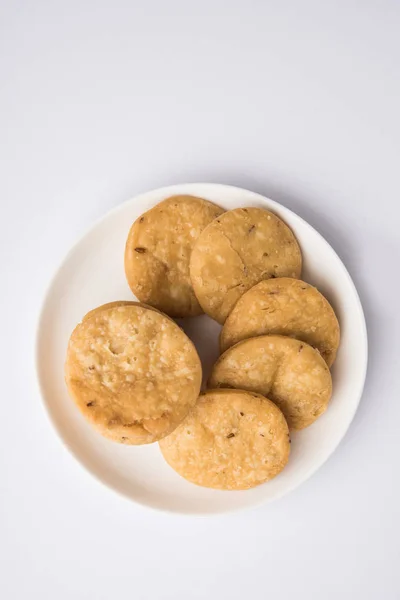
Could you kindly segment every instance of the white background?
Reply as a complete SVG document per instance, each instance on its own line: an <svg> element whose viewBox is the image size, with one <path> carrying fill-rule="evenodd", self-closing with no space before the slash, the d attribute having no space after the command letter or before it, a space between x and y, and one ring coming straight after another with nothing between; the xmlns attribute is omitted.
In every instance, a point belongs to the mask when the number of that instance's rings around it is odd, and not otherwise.
<svg viewBox="0 0 400 600"><path fill-rule="evenodd" d="M1 262L0 527L0 597L5 600L216 599L396 600L400 598L399 542L400 472L399 314L400 4L396 0L290 1L68 0L0 0L0 258ZM207 519L167 516L136 507L102 487L85 473L63 447L46 418L33 381L33 342L37 315L47 282L68 248L93 220L132 195L163 185L192 181L210 181L234 184L263 193L293 209L319 230L339 253L357 285L366 314L370 347L370 363L365 392L353 425L334 456L308 483L278 502L247 513Z"/></svg>

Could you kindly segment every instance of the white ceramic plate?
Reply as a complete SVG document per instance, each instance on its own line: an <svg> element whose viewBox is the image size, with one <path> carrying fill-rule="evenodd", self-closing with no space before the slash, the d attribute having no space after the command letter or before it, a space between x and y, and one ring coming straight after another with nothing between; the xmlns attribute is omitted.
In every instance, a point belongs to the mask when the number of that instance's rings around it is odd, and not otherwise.
<svg viewBox="0 0 400 600"><path fill-rule="evenodd" d="M192 514L208 514L228 512L254 506L281 497L302 483L322 465L335 449L347 430L359 403L366 373L367 359L367 340L364 316L358 295L348 272L335 252L319 233L297 215L273 201L247 190L216 184L185 184L159 189L138 196L118 207L93 226L72 249L54 276L44 302L39 324L37 342L37 372L43 399L51 420L63 441L78 461L91 473L110 488L138 503L161 510ZM131 224L139 215L165 198L175 194L192 194L213 201L226 209L247 206L257 206L271 209L292 228L301 246L304 262L303 278L318 287L333 305L341 326L341 344L332 373L334 394L327 412L310 427L292 435L292 450L289 463L282 473L271 481L248 491L217 491L198 487L185 481L164 462L157 444L139 447L119 445L103 438L87 424L68 395L65 387L63 369L68 338L73 329L87 311L100 304L119 299L133 299L125 279L123 263L125 241ZM218 353L217 340L220 326L207 317L203 316L180 322L198 347L206 377Z"/></svg>

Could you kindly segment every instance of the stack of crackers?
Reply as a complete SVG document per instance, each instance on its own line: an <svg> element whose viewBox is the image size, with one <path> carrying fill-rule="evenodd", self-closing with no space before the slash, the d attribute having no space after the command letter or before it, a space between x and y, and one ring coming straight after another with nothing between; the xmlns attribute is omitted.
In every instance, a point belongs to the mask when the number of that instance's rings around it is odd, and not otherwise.
<svg viewBox="0 0 400 600"><path fill-rule="evenodd" d="M113 441L130 445L159 442L162 454L170 466L189 481L207 487L231 490L247 489L269 480L282 471L288 461L290 452L290 431L310 426L327 408L332 392L330 368L335 359L340 337L339 324L332 308L324 296L315 288L301 280L302 257L298 242L289 227L271 211L250 207L226 211L205 199L189 196L174 196L163 201L137 219L130 229L125 250L125 272L130 288L139 301L116 301L91 310L75 328L69 340L65 371L68 390L84 417L102 434ZM205 313L222 325L220 340L221 355L214 366L207 383L207 390L201 393L202 367L196 347L172 318L191 317Z"/></svg>

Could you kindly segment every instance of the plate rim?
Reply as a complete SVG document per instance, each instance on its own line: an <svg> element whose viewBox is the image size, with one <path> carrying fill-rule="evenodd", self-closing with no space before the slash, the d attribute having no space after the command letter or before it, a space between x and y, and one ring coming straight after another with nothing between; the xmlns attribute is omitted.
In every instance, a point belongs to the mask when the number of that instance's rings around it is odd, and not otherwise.
<svg viewBox="0 0 400 600"><path fill-rule="evenodd" d="M34 334L34 367L36 388L41 399L40 403L48 420L60 443L69 453L84 472L89 474L92 479L121 498L145 509L160 513L190 517L216 517L251 510L278 500L283 497L288 495L308 481L331 457L335 452L347 433L358 409L364 390L368 366L368 335L365 315L360 297L354 282L346 266L334 248L315 227L291 209L261 193L237 186L221 183L199 182L173 184L156 188L137 194L118 204L96 219L78 235L58 264L44 289L39 305ZM44 319L47 305L55 280L79 244L99 226L111 216L123 210L134 201L140 201L141 196L146 196L150 194L171 195L178 192L179 188L197 188L198 186L209 187L215 190L222 189L226 191L245 192L255 196L261 201L268 201L272 209L282 209L301 221L303 225L317 235L320 241L328 247L338 261L348 282L352 288L362 327L359 338L362 338L363 360L360 370L361 376L353 405L353 409L348 417L348 421L341 431L329 453L316 465L310 467L300 482L296 483L277 493L272 498L261 498L251 504L217 510L211 512L201 511L192 512L157 506L139 500L118 489L102 478L85 464L62 435L52 417L40 375L40 338L42 330L41 326Z"/></svg>

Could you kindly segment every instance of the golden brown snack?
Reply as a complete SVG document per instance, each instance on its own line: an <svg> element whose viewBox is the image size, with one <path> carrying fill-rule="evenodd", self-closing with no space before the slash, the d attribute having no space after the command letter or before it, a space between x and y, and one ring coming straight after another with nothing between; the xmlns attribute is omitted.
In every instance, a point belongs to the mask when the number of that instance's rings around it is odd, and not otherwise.
<svg viewBox="0 0 400 600"><path fill-rule="evenodd" d="M194 290L201 306L207 314L222 324L240 297L260 280L283 276L300 277L302 261L300 249L292 232L281 219L267 210L256 208L241 208L226 212L207 226L199 236L193 250L190 262L190 274Z"/></svg>
<svg viewBox="0 0 400 600"><path fill-rule="evenodd" d="M332 393L332 381L329 369L319 352L304 342L283 336L270 335L251 338L240 342L226 351L218 360L214 366L209 381L209 388L237 388L259 393L270 398L282 411L290 428L301 429L310 425L326 410Z"/></svg>
<svg viewBox="0 0 400 600"><path fill-rule="evenodd" d="M203 199L191 196L174 196L161 202L138 218L131 227L126 244L125 253L125 271L129 286L138 299L164 312L172 317L196 316L203 312L195 296L190 279L189 264L192 249L200 233L211 221L222 213L223 209Z"/></svg>
<svg viewBox="0 0 400 600"><path fill-rule="evenodd" d="M192 343L182 330L170 319L157 311L136 304L113 307L92 312L92 316L83 320L72 333L68 346L65 373L68 390L86 419L101 433L112 440L128 444L141 444L153 442L169 434L185 417L196 401L200 388L202 374L200 360Z"/></svg>
<svg viewBox="0 0 400 600"><path fill-rule="evenodd" d="M290 438L287 424L281 411L270 401L260 395L240 390L210 390L200 396L198 402L181 425L169 436L160 442L160 447L164 457L171 467L187 480L202 486L226 490L235 490L248 489L271 479L277 475L287 463L290 451Z"/></svg>
<svg viewBox="0 0 400 600"><path fill-rule="evenodd" d="M220 347L222 352L243 339L266 334L277 334L289 336L303 341L318 349L329 366L334 363L340 339L340 330L338 321L332 308L324 296L314 287L300 280L289 278L280 278L260 282L242 296L227 319L220 335Z"/></svg>

